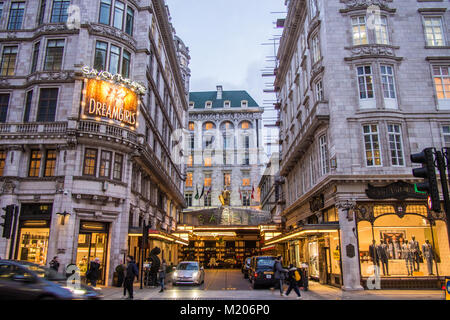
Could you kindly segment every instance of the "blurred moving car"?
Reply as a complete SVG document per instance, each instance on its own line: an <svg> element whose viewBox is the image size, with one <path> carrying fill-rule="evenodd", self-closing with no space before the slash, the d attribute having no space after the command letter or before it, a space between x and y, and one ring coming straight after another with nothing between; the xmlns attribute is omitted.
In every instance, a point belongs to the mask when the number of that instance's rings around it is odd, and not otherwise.
<svg viewBox="0 0 450 320"><path fill-rule="evenodd" d="M200 267L199 263L195 261L186 261L178 264L173 274L172 278L172 282L174 286L181 284L188 284L199 285L204 283L205 273L203 267Z"/></svg>
<svg viewBox="0 0 450 320"><path fill-rule="evenodd" d="M0 260L0 300L58 300L89 299L101 299L103 296L100 289L90 287L81 283L78 287L69 285L66 277L52 269L32 263L24 261L6 260Z"/></svg>
<svg viewBox="0 0 450 320"><path fill-rule="evenodd" d="M251 259L253 258L249 257L247 258L246 258L243 265L242 266L241 271L244 275L244 278L247 279L249 277L248 272L250 268Z"/></svg>
<svg viewBox="0 0 450 320"><path fill-rule="evenodd" d="M248 273L249 277L249 280L252 284L253 289L255 289L259 286L265 285L266 286L270 286L275 284L274 274L274 270L273 270L276 258L275 256L256 256L252 257Z"/></svg>

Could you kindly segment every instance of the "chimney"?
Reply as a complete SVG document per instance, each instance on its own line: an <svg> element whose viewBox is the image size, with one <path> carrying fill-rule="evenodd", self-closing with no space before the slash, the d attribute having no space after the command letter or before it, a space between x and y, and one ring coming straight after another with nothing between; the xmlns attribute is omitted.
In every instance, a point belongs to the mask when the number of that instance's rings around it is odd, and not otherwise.
<svg viewBox="0 0 450 320"><path fill-rule="evenodd" d="M223 87L220 85L218 85L217 88L217 100L222 100L223 96L222 93L223 95Z"/></svg>

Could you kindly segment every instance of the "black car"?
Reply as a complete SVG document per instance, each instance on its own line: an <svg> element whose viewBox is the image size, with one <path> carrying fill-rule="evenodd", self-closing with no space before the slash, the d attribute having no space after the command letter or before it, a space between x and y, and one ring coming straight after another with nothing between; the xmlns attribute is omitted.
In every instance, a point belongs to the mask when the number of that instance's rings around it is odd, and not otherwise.
<svg viewBox="0 0 450 320"><path fill-rule="evenodd" d="M271 286L275 284L274 274L274 270L273 270L276 258L275 256L256 256L252 257L249 270L248 269L249 280L252 284L253 288L255 289L259 286Z"/></svg>
<svg viewBox="0 0 450 320"><path fill-rule="evenodd" d="M241 272L244 274L244 278L247 279L248 277L248 272L250 268L251 259L253 258L249 257L247 258L246 258L241 268Z"/></svg>
<svg viewBox="0 0 450 320"><path fill-rule="evenodd" d="M0 260L0 300L62 300L85 299L101 299L103 296L100 291L84 284L77 286L69 284L66 277L52 269L32 263L24 261Z"/></svg>

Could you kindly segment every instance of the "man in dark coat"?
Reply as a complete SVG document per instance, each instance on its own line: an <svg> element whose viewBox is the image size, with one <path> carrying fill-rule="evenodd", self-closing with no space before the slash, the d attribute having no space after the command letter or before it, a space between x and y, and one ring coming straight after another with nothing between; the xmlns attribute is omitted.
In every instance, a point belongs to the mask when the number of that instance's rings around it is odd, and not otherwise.
<svg viewBox="0 0 450 320"><path fill-rule="evenodd" d="M57 272L58 272L60 264L58 260L58 258L59 257L55 256L54 257L49 264L50 268L56 271Z"/></svg>
<svg viewBox="0 0 450 320"><path fill-rule="evenodd" d="M159 258L157 255L161 252L160 248L156 247L150 251L150 259L151 263L150 272L151 282L151 286L157 286L157 275L159 271L161 263Z"/></svg>
<svg viewBox="0 0 450 320"><path fill-rule="evenodd" d="M86 275L86 277L89 281L93 287L96 287L96 284L100 276L100 260L99 258L95 258L94 260L90 262L89 270L88 271Z"/></svg>
<svg viewBox="0 0 450 320"><path fill-rule="evenodd" d="M276 260L275 259L274 270L275 287L276 289L279 285L280 295L284 296L283 295L283 283L285 279L285 274L288 273L288 270L282 267L282 260L283 262L282 256L278 256Z"/></svg>
<svg viewBox="0 0 450 320"><path fill-rule="evenodd" d="M135 262L134 261L134 257L129 255L128 257L127 255L127 264L128 262L124 283L124 295L125 297L128 290L129 296L127 299L131 300L134 298L133 295L133 287L134 279L137 278L139 273L138 268Z"/></svg>

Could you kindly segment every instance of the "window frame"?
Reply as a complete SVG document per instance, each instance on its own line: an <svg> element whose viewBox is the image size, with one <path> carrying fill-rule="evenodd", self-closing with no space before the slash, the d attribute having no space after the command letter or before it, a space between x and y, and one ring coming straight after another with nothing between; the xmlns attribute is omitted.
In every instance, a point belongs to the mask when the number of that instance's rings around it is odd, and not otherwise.
<svg viewBox="0 0 450 320"><path fill-rule="evenodd" d="M326 134L324 134L320 136L318 140L319 144L319 151L320 167L321 177L330 173L330 162L329 157L328 142L328 138Z"/></svg>
<svg viewBox="0 0 450 320"><path fill-rule="evenodd" d="M22 119L24 123L28 123L30 120L31 110L33 105L33 101L34 89L32 89L25 92L25 107L23 117Z"/></svg>
<svg viewBox="0 0 450 320"><path fill-rule="evenodd" d="M98 23L105 25L111 26L111 14L113 6L113 0L100 0L99 13L98 19ZM106 24L102 22L101 23L102 9L102 4L103 4L107 3L105 1L110 1L109 6L108 23Z"/></svg>
<svg viewBox="0 0 450 320"><path fill-rule="evenodd" d="M44 177L54 177L56 173L57 155L57 150L55 149L47 149L45 153L44 170ZM49 152L54 152L54 157L50 158L49 156ZM47 174L48 170L51 170L51 175ZM50 163L50 160L52 164L53 162L53 166L51 167L49 167Z"/></svg>
<svg viewBox="0 0 450 320"><path fill-rule="evenodd" d="M7 102L6 106L2 104L0 104L0 123L6 123L7 121L8 113L11 97L11 93L9 92L2 92L1 91L0 96L7 96Z"/></svg>
<svg viewBox="0 0 450 320"><path fill-rule="evenodd" d="M435 91L436 99L439 101L450 101L450 90L447 92L445 89L445 81L444 79L448 78L450 82L450 64L432 64L431 66L431 70L433 79L434 93ZM438 88L436 82L436 78L439 78L441 83L444 96L443 98L439 98ZM448 75L446 76L442 74L442 68L443 68L446 67L447 69L447 73ZM435 73L435 68L439 68L439 73L441 74L437 75Z"/></svg>
<svg viewBox="0 0 450 320"><path fill-rule="evenodd" d="M447 42L445 29L444 26L444 22L443 15L431 14L422 14L423 29L426 47L441 47L446 46ZM442 39L442 45L438 45L428 43L426 20L428 19L432 19L434 18L439 18L440 24L440 28ZM434 42L436 40L435 38L434 27L436 27L432 25L431 27L433 31L432 33Z"/></svg>
<svg viewBox="0 0 450 320"><path fill-rule="evenodd" d="M397 92L396 84L395 69L393 65L385 64L380 64L380 78L381 90L383 93L383 97L384 99L388 99L397 100L398 95ZM391 96L392 92L391 88L388 88L389 97L386 97L385 92L386 94L385 85L391 86L392 84L393 88L393 92L394 96L393 97ZM391 74L388 73L383 73L382 68L386 68L386 72L387 72L388 68L390 68L392 72ZM383 78L386 77L387 80L388 78L388 83L387 81L386 85ZM391 79L392 83L389 83L389 79Z"/></svg>
<svg viewBox="0 0 450 320"><path fill-rule="evenodd" d="M40 87L39 90L38 104L36 116L36 122L53 122L57 119L58 104L60 92L61 91L59 87ZM50 120L46 119L45 120L40 120L39 117L41 108L42 94L43 90L57 90L56 99L56 103L55 107L54 118ZM48 117L48 105L47 108L46 106L47 110L46 116Z"/></svg>
<svg viewBox="0 0 450 320"><path fill-rule="evenodd" d="M70 5L71 1L69 0L53 0L52 3L52 8L50 16L50 23L66 23L68 18L68 8ZM61 7L58 9L60 10L57 21L54 21L55 3L56 3L59 2ZM65 8L66 12L66 15L62 14L63 10L60 8L64 8L64 6L67 2L67 8ZM61 20L62 17L64 17L66 16L65 20Z"/></svg>
<svg viewBox="0 0 450 320"><path fill-rule="evenodd" d="M26 8L26 2L24 1L14 1L10 3L8 18L6 29L6 30L10 31L21 30L23 27L24 17L26 16L25 12ZM18 28L10 28L11 24L12 10L17 10L15 11L23 10L22 13L20 24L20 27ZM15 9L13 9L13 5L15 4L17 4L20 6L20 4L23 4L23 9L19 8ZM17 24L17 20L13 23L16 25Z"/></svg>
<svg viewBox="0 0 450 320"><path fill-rule="evenodd" d="M359 15L357 16L352 16L351 18L352 34L352 45L355 46L361 45L365 45L369 44L369 39L367 25L367 19L365 15ZM358 34L357 32L358 37L356 40L355 35L355 27L359 28L358 29ZM365 43L363 42L364 38L360 36L364 33L365 35ZM360 21L361 18L365 19L364 20L363 25ZM357 23L355 24L353 19L357 19ZM363 26L364 26L364 30L362 33L361 28Z"/></svg>
<svg viewBox="0 0 450 320"><path fill-rule="evenodd" d="M98 153L98 149L92 148L85 148L83 160L83 176L96 177L97 175L97 171ZM87 159L93 160L94 162L93 166L90 166L88 167L93 169L93 174L87 173L86 169L88 168L87 163ZM87 157L88 152L94 151L94 157L91 157L87 158Z"/></svg>
<svg viewBox="0 0 450 320"><path fill-rule="evenodd" d="M61 38L55 39L51 38L46 40L45 55L44 60L43 71L55 72L60 71L64 69L64 58L66 50L66 40L65 38ZM62 51L60 65L59 69L55 69L55 59L52 63L52 68L50 69L47 68L47 60L49 56L49 49L51 48L56 48L60 49L62 48ZM55 41L57 44L63 42L63 47L57 45L55 46L49 47L49 43Z"/></svg>
<svg viewBox="0 0 450 320"><path fill-rule="evenodd" d="M28 177L40 177L41 166L42 162L42 155L41 150L37 149L33 149L31 150L30 151L29 159L28 172ZM33 157L33 156L36 152L38 156L39 157ZM33 163L37 163L39 165L33 165ZM33 169L33 173L36 175L32 175L32 171Z"/></svg>
<svg viewBox="0 0 450 320"><path fill-rule="evenodd" d="M380 141L380 131L379 129L380 127L378 123L368 123L366 124L362 124L363 142L364 148L364 152L365 166L369 168L376 167L383 167L382 149ZM376 126L377 130L376 133L378 146L379 158L380 164L378 165L376 164L376 160L375 153L376 149L373 148L374 144L374 140L372 138L375 132L372 132L372 126ZM367 150L366 146L366 141L365 137L367 136L371 136L370 140L372 157L373 164L371 165L368 164L369 159L367 157L369 151ZM364 129L367 125L370 129L369 133L365 133Z"/></svg>
<svg viewBox="0 0 450 320"><path fill-rule="evenodd" d="M124 161L125 158L123 154L117 153L115 153L114 156L113 169L112 167L113 171L112 179L116 181L122 181L123 177L123 173ZM116 177L116 173L118 173L121 175L117 176ZM120 161L117 160L120 159ZM116 169L119 168L119 170Z"/></svg>
<svg viewBox="0 0 450 320"><path fill-rule="evenodd" d="M387 131L388 139L391 164L394 167L405 167L406 163L405 158L404 144L403 142L402 125L399 123L388 123L387 126ZM399 130L398 132L392 131L390 129L391 125L393 128L397 126ZM399 141L395 140L396 141L391 141L391 136L398 137L399 137ZM391 145L392 143L396 143L395 150L392 149ZM400 151L400 155L397 143L398 144L399 143L401 148ZM394 158L397 159L397 164L394 164ZM392 156L394 151L396 153L396 157ZM400 160L404 163L400 164L399 165Z"/></svg>
<svg viewBox="0 0 450 320"><path fill-rule="evenodd" d="M0 177L4 175L5 167L6 167L7 151L5 150L0 150Z"/></svg>
<svg viewBox="0 0 450 320"><path fill-rule="evenodd" d="M17 57L18 57L19 47L18 45L6 45L2 46L2 51L0 65L0 76L5 77L11 77L16 75ZM3 74L4 67L4 63L5 55L8 54L8 62L7 73ZM14 55L14 61L13 70L11 67L10 69L11 59L11 55ZM5 52L6 48L10 50L10 52L6 53ZM13 74L9 74L11 69ZM15 52L11 52L15 50Z"/></svg>
<svg viewBox="0 0 450 320"><path fill-rule="evenodd" d="M373 67L371 64L363 64L365 65L360 65L356 66L357 83L358 85L359 100L367 101L370 100L376 99L375 92L375 85ZM364 87L365 89L364 94L367 96L364 98L362 98L361 85L360 78L364 78ZM367 77L369 77L370 75L371 81L371 87L372 97L369 97L369 93L368 86ZM369 67L370 69L370 74L366 73L366 68ZM363 70L363 74L359 75L359 69L362 68Z"/></svg>
<svg viewBox="0 0 450 320"><path fill-rule="evenodd" d="M105 178L110 179L112 170L113 156L113 155L112 151L105 150L101 150L100 152L99 165L99 178ZM104 163L108 163L108 169L107 174L102 174L102 166ZM110 155L108 161L104 161L106 160L102 157L106 154Z"/></svg>

